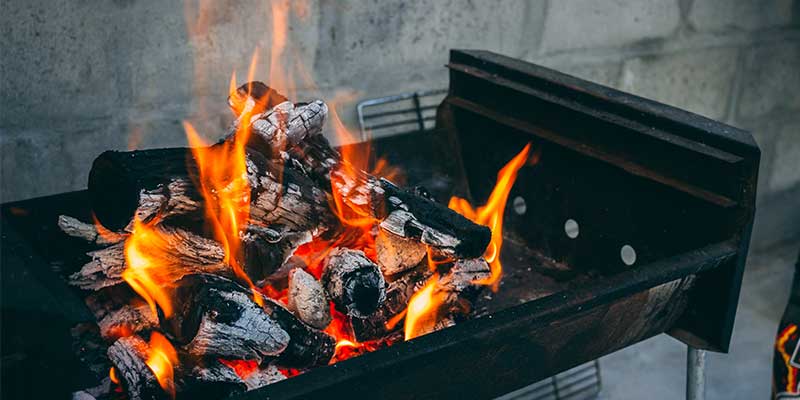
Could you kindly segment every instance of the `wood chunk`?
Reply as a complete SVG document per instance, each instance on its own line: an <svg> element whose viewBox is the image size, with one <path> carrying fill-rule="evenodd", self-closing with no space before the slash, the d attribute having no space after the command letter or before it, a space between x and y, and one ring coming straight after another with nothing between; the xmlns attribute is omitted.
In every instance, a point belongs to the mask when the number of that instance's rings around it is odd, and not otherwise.
<svg viewBox="0 0 800 400"><path fill-rule="evenodd" d="M164 256L163 267L158 270L164 283L177 280L185 275L195 273L212 273L224 275L232 275L233 271L224 262L224 251L219 243L182 229L160 226L156 228L158 232L160 251ZM100 250L86 253L93 259L70 277L70 284L89 290L96 290L123 282L122 274L126 267L124 251L124 241Z"/></svg>
<svg viewBox="0 0 800 400"><path fill-rule="evenodd" d="M104 231L101 235L95 225L82 222L75 218L61 214L58 218L58 227L69 236L80 238L90 243L98 245L111 245L125 240L125 235L109 231Z"/></svg>
<svg viewBox="0 0 800 400"><path fill-rule="evenodd" d="M241 237L244 254L243 268L249 277L254 281L259 281L272 275L290 258L299 246L312 240L312 235L308 231L298 232L282 232L275 228L264 228L250 225Z"/></svg>
<svg viewBox="0 0 800 400"><path fill-rule="evenodd" d="M365 256L362 251L343 248L336 248L325 258L321 281L329 298L342 313L357 317L366 317L375 312L384 301L386 296L384 279L377 265Z"/></svg>
<svg viewBox="0 0 800 400"><path fill-rule="evenodd" d="M332 318L329 303L321 284L311 275L301 269L294 269L289 273L288 288L288 301L287 308L294 313L301 320L311 326L318 329L323 329L329 325Z"/></svg>
<svg viewBox="0 0 800 400"><path fill-rule="evenodd" d="M182 381L180 397L188 399L199 398L224 398L241 394L248 390L244 381L238 376L234 370L223 364L217 359L205 358L207 359L194 359L188 362L193 363L188 371L183 371L184 376ZM187 363L183 359L182 364Z"/></svg>
<svg viewBox="0 0 800 400"><path fill-rule="evenodd" d="M397 324L390 330L386 325L389 320L405 310L410 299L416 291L422 287L433 273L427 266L427 264L406 272L388 284L385 301L381 305L376 312L364 318L352 318L351 323L356 340L361 342L375 340L385 337L391 332L402 328L402 324Z"/></svg>
<svg viewBox="0 0 800 400"><path fill-rule="evenodd" d="M403 272L416 266L425 256L427 252L426 246L420 242L412 239L408 239L382 230L379 230L375 240L378 265L384 275L394 275Z"/></svg>
<svg viewBox="0 0 800 400"><path fill-rule="evenodd" d="M199 172L191 148L167 148L124 152L106 151L96 158L90 173L89 191L93 209L101 223L112 229L124 229L135 216L145 222L157 216L166 221L177 219L180 223L172 224L184 226L202 223L205 203L195 183ZM256 151L250 150L247 154L248 181L251 188L250 223L265 227L279 224L295 232L319 230L324 231L335 219L330 212L326 193L300 171L290 164L284 164L282 160L268 159ZM210 151L223 148L212 146Z"/></svg>
<svg viewBox="0 0 800 400"><path fill-rule="evenodd" d="M135 305L125 305L119 309L109 312L98 323L102 337L106 339L111 339L138 333L156 328L159 324L157 316L152 313L152 311L146 303Z"/></svg>
<svg viewBox="0 0 800 400"><path fill-rule="evenodd" d="M146 363L149 351L149 346L144 340L137 336L127 336L119 339L108 348L108 357L115 369L123 387L131 398L136 400L155 399L164 399L168 398L167 394L162 390L155 375Z"/></svg>
<svg viewBox="0 0 800 400"><path fill-rule="evenodd" d="M327 365L335 352L336 340L325 332L315 329L303 322L282 305L264 296L265 301L264 308L290 336L289 344L286 349L274 362L278 366L301 369L316 366Z"/></svg>
<svg viewBox="0 0 800 400"><path fill-rule="evenodd" d="M215 275L201 274L188 275L176 282L173 300L174 315L162 320L161 327L170 332L188 354L198 357L216 357L228 359L256 360L260 362L265 358L276 356L286 349L289 343L290 336L271 315L254 302L250 291L230 280Z"/></svg>

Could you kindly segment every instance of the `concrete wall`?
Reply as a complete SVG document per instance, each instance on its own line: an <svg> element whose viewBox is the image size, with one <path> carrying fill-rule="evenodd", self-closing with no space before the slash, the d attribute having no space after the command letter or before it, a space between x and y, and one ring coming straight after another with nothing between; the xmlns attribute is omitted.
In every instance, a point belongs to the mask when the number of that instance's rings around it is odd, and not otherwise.
<svg viewBox="0 0 800 400"><path fill-rule="evenodd" d="M90 162L101 150L182 145L185 141L180 121L189 120L211 138L231 120L224 103L231 70L243 81L252 52L258 47L257 77L296 87L296 98L319 96L336 100L336 107L347 126L355 126L355 104L359 99L447 85L445 65L448 48L484 48L542 64L752 130L763 151L756 243L760 247L800 232L800 0L535 0L316 1L287 4L257 0L232 2L188 1L184 4L152 0L7 0L1 4L0 134L2 202L84 188ZM269 56L281 38L273 33L272 15L289 9L287 43L278 62ZM277 72L288 67L291 77Z"/></svg>

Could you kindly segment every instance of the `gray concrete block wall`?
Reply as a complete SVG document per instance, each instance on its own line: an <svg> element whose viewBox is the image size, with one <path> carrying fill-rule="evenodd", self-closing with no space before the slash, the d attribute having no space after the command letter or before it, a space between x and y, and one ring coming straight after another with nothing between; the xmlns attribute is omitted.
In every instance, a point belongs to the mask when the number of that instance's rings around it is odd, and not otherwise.
<svg viewBox="0 0 800 400"><path fill-rule="evenodd" d="M447 85L447 50L451 48L482 48L517 57L676 106L753 131L763 153L755 244L763 246L800 232L800 4L800 0L493 0L355 1L313 0L305 3L253 0L234 2L188 1L182 3L151 0L83 1L7 0L0 5L0 180L0 201L10 201L83 188L92 158L104 150L185 145L181 122L186 119L212 140L232 118L224 103L231 71L243 82L253 49L258 48L257 76L284 90L291 85L293 97L335 99L336 109L346 126L355 127L355 103L360 99ZM290 10L287 44L278 63L268 57L275 46L271 17L274 10Z"/></svg>

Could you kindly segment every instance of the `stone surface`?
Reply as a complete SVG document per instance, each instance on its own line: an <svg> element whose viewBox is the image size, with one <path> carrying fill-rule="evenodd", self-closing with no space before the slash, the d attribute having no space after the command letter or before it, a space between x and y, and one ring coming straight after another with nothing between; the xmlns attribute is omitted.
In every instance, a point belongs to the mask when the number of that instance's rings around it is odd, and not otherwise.
<svg viewBox="0 0 800 400"><path fill-rule="evenodd" d="M666 37L676 30L680 22L680 13L677 1L650 0L585 1L579 0L558 0L549 3L542 42L542 49L547 52L563 50L622 46Z"/></svg>
<svg viewBox="0 0 800 400"><path fill-rule="evenodd" d="M736 70L737 49L707 49L690 52L633 58L624 63L620 86L622 90L694 112L715 119L723 119L727 109Z"/></svg>
<svg viewBox="0 0 800 400"><path fill-rule="evenodd" d="M800 184L800 119L783 125L777 133L776 138L774 154L773 166L771 170L769 182L769 190L772 192L782 191L791 188L796 185ZM798 199L798 206L800 209L800 199Z"/></svg>
<svg viewBox="0 0 800 400"><path fill-rule="evenodd" d="M793 0L694 0L688 18L693 28L699 31L719 31L740 29L741 30L754 30L789 25L792 21L792 12Z"/></svg>
<svg viewBox="0 0 800 400"><path fill-rule="evenodd" d="M748 51L742 76L743 80L738 110L740 117L747 118L752 118L765 115L776 110L800 110L800 96L797 95L800 90L800 43L781 43L758 46Z"/></svg>

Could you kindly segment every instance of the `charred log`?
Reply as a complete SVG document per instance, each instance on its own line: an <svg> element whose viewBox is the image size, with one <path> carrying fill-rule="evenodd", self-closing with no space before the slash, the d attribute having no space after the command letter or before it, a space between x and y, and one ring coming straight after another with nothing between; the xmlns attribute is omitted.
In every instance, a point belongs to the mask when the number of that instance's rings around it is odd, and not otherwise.
<svg viewBox="0 0 800 400"><path fill-rule="evenodd" d="M241 238L244 251L244 259L242 264L248 276L254 281L259 281L272 275L285 264L299 246L310 241L312 237L308 231L298 232L285 231L279 227L264 228L257 226L249 226Z"/></svg>
<svg viewBox="0 0 800 400"><path fill-rule="evenodd" d="M365 256L362 251L343 248L337 248L332 251L325 260L321 280L327 294L338 310L346 314L356 317L365 317L375 312L385 300L386 295L384 278L377 265Z"/></svg>
<svg viewBox="0 0 800 400"><path fill-rule="evenodd" d="M173 282L185 275L196 273L211 273L225 275L231 275L232 271L224 262L224 251L218 243L185 230L161 226L154 228L158 240L151 243L163 257L160 261L162 267L157 270L163 282ZM70 283L83 289L96 290L123 282L122 274L126 267L124 248L126 243L120 242L100 250L89 252L91 260L77 272L70 276Z"/></svg>
<svg viewBox="0 0 800 400"><path fill-rule="evenodd" d="M158 317L154 315L146 302L138 305L126 305L116 310L107 313L98 323L101 334L105 339L110 339L117 338L150 330L158 327Z"/></svg>
<svg viewBox="0 0 800 400"><path fill-rule="evenodd" d="M426 265L407 272L388 284L386 292L386 298L377 311L363 318L352 318L351 323L356 340L361 342L380 339L403 325L399 324L392 327L387 327L387 323L394 317L405 310L412 295L423 286L432 273Z"/></svg>
<svg viewBox="0 0 800 400"><path fill-rule="evenodd" d="M290 336L290 340L288 346L275 361L276 365L284 367L304 369L309 367L327 365L334 354L336 341L333 337L322 331L313 328L300 320L282 305L270 299L265 297L264 308Z"/></svg>
<svg viewBox="0 0 800 400"><path fill-rule="evenodd" d="M324 329L331 321L330 306L322 286L313 276L301 269L294 269L289 273L288 288L288 301L287 308L294 313L301 320L309 325L318 329Z"/></svg>
<svg viewBox="0 0 800 400"><path fill-rule="evenodd" d="M118 339L108 350L108 357L114 367L122 385L126 390L131 399L165 399L169 398L166 392L161 388L155 375L146 363L149 352L149 345L138 336L129 336Z"/></svg>
<svg viewBox="0 0 800 400"><path fill-rule="evenodd" d="M173 302L174 314L162 320L161 326L174 337L187 353L197 357L218 357L230 359L256 360L260 362L265 358L277 356L287 348L290 336L271 315L254 302L250 291L230 280L218 276L205 274L195 274L184 277L176 283Z"/></svg>
<svg viewBox="0 0 800 400"><path fill-rule="evenodd" d="M196 162L190 148L170 148L126 152L106 151L95 159L90 174L88 187L93 210L101 223L112 229L123 229L137 215L141 221L148 221L157 215L164 220L179 219L177 225L190 226L202 220L205 205L196 183L198 175ZM248 178L251 188L250 220L253 224L264 226L280 224L294 231L324 229L332 219L325 193L300 172L291 167L269 160L256 151L250 151L247 156Z"/></svg>

